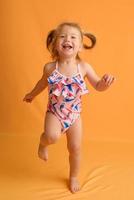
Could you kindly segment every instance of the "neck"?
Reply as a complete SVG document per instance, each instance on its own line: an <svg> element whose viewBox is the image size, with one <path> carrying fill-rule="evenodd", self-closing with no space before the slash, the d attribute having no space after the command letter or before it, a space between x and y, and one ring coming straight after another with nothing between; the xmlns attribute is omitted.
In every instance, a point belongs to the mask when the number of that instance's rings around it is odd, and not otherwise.
<svg viewBox="0 0 134 200"><path fill-rule="evenodd" d="M64 65L68 65L72 66L76 64L77 63L77 59L75 58L59 58L58 61L58 63Z"/></svg>

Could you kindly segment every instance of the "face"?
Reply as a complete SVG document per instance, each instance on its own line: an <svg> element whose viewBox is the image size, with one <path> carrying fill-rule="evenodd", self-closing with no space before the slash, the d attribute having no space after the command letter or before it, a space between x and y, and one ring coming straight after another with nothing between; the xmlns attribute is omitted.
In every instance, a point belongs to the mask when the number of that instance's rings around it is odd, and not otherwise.
<svg viewBox="0 0 134 200"><path fill-rule="evenodd" d="M59 56L66 57L66 58L71 57L76 57L76 55L77 55L80 50L81 52L82 46L82 40L80 31L76 28L75 27L64 25L66 26L63 26L61 30L59 32L57 36L56 43L56 47L55 47L58 52Z"/></svg>

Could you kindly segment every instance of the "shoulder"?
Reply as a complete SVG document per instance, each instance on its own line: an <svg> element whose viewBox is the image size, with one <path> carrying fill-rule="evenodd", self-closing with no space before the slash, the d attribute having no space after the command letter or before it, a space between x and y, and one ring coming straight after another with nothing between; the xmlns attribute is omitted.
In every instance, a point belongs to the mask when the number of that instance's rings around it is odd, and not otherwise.
<svg viewBox="0 0 134 200"><path fill-rule="evenodd" d="M45 76L49 76L51 73L55 68L56 62L49 62L45 64L44 67L43 72L47 75Z"/></svg>
<svg viewBox="0 0 134 200"><path fill-rule="evenodd" d="M78 63L80 64L80 69L83 75L83 77L85 77L87 73L88 70L92 68L92 66L88 63L82 60Z"/></svg>
<svg viewBox="0 0 134 200"><path fill-rule="evenodd" d="M80 62L81 68L85 69L85 70L91 67L91 65L89 63L82 60Z"/></svg>

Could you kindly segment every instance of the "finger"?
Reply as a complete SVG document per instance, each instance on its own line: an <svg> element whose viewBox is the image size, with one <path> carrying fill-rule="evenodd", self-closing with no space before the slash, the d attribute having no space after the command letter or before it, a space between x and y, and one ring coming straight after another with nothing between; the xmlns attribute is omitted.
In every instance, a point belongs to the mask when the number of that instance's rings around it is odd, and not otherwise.
<svg viewBox="0 0 134 200"><path fill-rule="evenodd" d="M109 76L110 75L106 74L103 76L104 80L108 80L107 79Z"/></svg>
<svg viewBox="0 0 134 200"><path fill-rule="evenodd" d="M116 78L114 76L112 81L115 82L116 80Z"/></svg>
<svg viewBox="0 0 134 200"><path fill-rule="evenodd" d="M107 82L108 85L112 85L111 84L113 80L113 77L109 77L108 81Z"/></svg>
<svg viewBox="0 0 134 200"><path fill-rule="evenodd" d="M108 76L106 80L106 84L109 84L111 80L111 76Z"/></svg>
<svg viewBox="0 0 134 200"><path fill-rule="evenodd" d="M105 74L102 78L102 81L106 82L107 78L107 76Z"/></svg>
<svg viewBox="0 0 134 200"><path fill-rule="evenodd" d="M105 80L105 85L107 86L111 78L111 76L107 74L106 73L103 77L104 82Z"/></svg>
<svg viewBox="0 0 134 200"><path fill-rule="evenodd" d="M111 78L111 83L115 82L116 80L116 78L114 77Z"/></svg>
<svg viewBox="0 0 134 200"><path fill-rule="evenodd" d="M102 80L104 80L104 84L107 86L110 80L110 77L108 76L104 76L106 77Z"/></svg>
<svg viewBox="0 0 134 200"><path fill-rule="evenodd" d="M110 85L116 80L115 77L112 76L108 84L109 85Z"/></svg>

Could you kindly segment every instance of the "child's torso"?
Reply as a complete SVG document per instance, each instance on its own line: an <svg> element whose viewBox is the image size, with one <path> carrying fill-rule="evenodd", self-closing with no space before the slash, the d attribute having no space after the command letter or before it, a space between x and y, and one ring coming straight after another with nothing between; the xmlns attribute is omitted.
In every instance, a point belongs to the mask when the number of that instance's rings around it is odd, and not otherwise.
<svg viewBox="0 0 134 200"><path fill-rule="evenodd" d="M58 65L57 61L56 64L55 68L50 74L47 79L48 81L48 86L49 100L49 104L54 105L56 104L60 106L65 106L65 105L69 107L75 105L75 106L81 103L81 95L85 94L89 92L86 85L81 73L79 63L77 66L77 72L75 75L68 77L59 72Z"/></svg>

